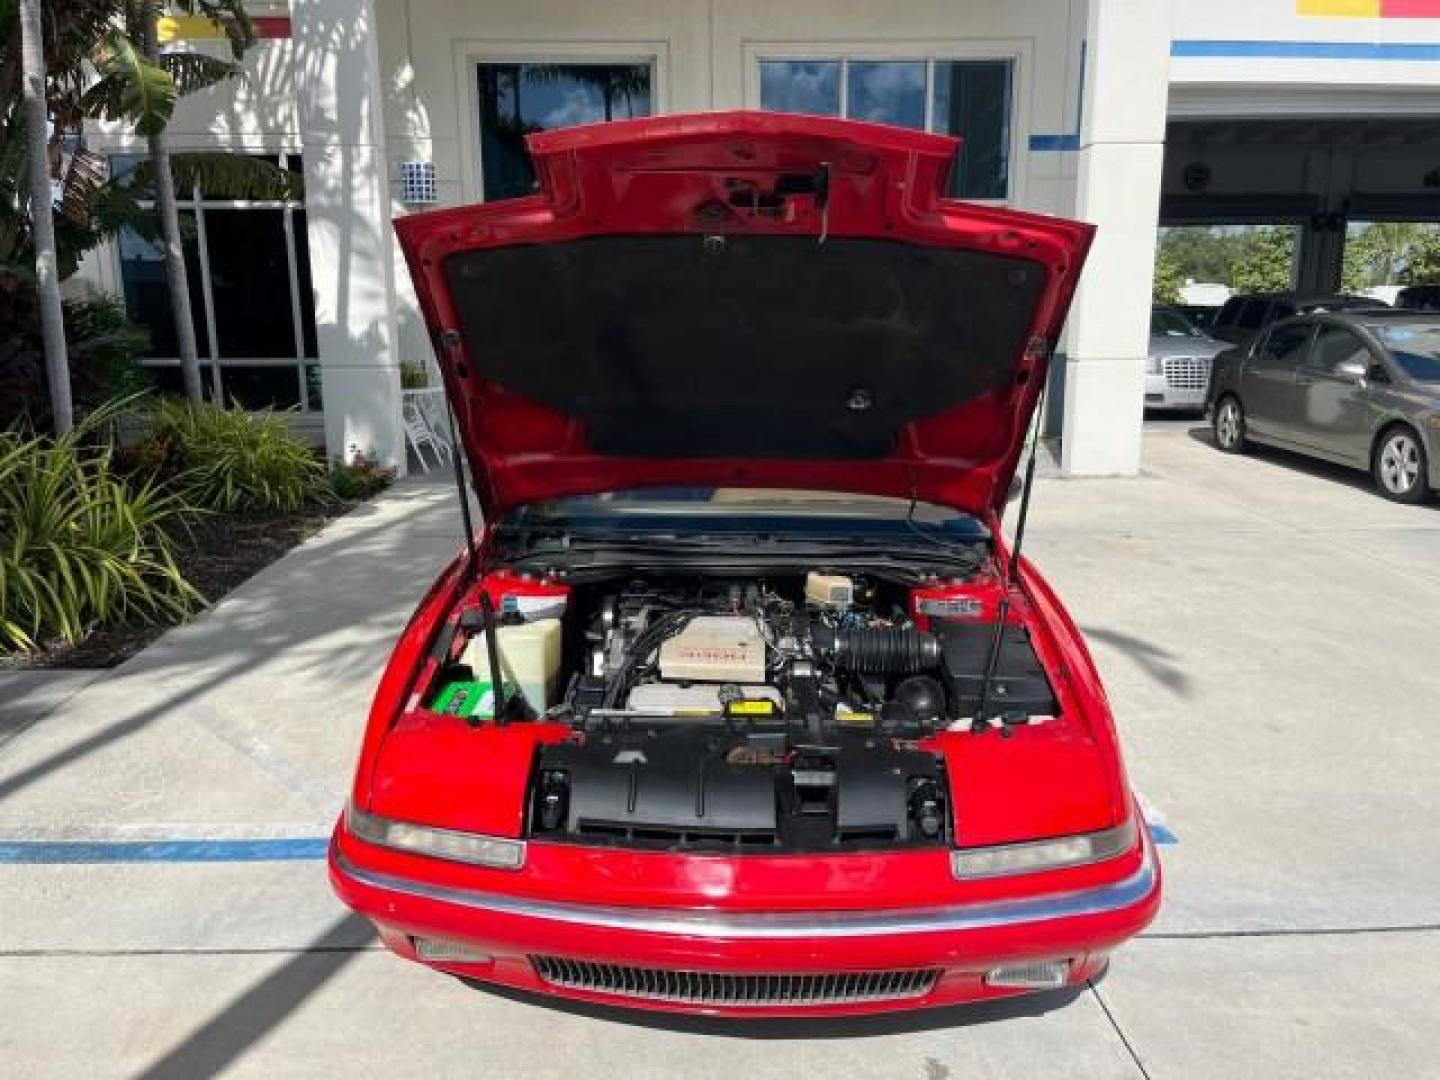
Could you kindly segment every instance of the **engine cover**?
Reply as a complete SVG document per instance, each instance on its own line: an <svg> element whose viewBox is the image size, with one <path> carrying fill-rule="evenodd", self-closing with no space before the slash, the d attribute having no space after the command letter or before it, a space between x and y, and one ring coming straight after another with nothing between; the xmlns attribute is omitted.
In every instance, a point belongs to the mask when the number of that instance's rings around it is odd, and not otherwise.
<svg viewBox="0 0 1440 1080"><path fill-rule="evenodd" d="M662 678L668 681L687 681L761 683L765 680L766 645L754 618L746 616L702 615L693 619L678 633L666 640L660 648L659 661Z"/></svg>
<svg viewBox="0 0 1440 1080"><path fill-rule="evenodd" d="M943 770L935 755L887 740L845 735L826 748L794 745L780 732L738 733L722 726L691 723L636 731L595 734L539 748L531 815L532 834L550 839L674 850L830 850L838 847L893 846L942 842L933 825L945 798Z"/></svg>

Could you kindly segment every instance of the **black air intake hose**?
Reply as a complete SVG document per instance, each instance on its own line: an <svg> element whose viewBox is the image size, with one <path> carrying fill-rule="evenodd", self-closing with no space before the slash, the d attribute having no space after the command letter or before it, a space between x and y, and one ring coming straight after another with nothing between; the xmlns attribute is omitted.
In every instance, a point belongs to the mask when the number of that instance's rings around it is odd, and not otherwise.
<svg viewBox="0 0 1440 1080"><path fill-rule="evenodd" d="M839 629L817 622L811 626L811 641L815 650L828 658L837 666L853 671L880 674L912 674L932 669L938 665L940 657L939 641L933 634L910 627L882 627Z"/></svg>

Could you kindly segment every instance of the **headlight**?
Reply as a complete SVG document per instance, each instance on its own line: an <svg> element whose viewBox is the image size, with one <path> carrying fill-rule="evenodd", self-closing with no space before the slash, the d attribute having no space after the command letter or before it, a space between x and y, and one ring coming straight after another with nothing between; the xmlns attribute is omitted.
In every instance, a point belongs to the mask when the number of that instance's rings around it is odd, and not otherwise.
<svg viewBox="0 0 1440 1080"><path fill-rule="evenodd" d="M1158 375L1163 374L1163 363L1161 357L1157 356L1148 356L1146 360L1146 374L1153 375Z"/></svg>
<svg viewBox="0 0 1440 1080"><path fill-rule="evenodd" d="M504 869L518 869L524 865L526 851L525 843L521 841L400 822L364 812L348 804L345 813L346 829L357 838L385 847L457 861Z"/></svg>
<svg viewBox="0 0 1440 1080"><path fill-rule="evenodd" d="M951 852L952 871L955 877L964 880L1029 873L1064 868L1102 861L1123 855L1134 847L1137 836L1134 818L1121 825L1104 831L1015 844L955 850Z"/></svg>

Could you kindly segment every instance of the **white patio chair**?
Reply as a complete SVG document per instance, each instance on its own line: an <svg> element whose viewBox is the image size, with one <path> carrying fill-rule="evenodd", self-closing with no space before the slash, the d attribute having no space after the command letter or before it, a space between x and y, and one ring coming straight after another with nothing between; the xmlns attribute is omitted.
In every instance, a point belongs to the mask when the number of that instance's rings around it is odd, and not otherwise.
<svg viewBox="0 0 1440 1080"><path fill-rule="evenodd" d="M428 447L435 460L436 467L449 461L452 451L448 443L436 435L418 404L409 398L402 401L402 419L407 439L423 471L428 474L430 468L422 448Z"/></svg>
<svg viewBox="0 0 1440 1080"><path fill-rule="evenodd" d="M448 413L444 393L437 385L435 389L416 394L420 414L425 421L435 442L444 454L447 463L450 462L453 451L448 425Z"/></svg>

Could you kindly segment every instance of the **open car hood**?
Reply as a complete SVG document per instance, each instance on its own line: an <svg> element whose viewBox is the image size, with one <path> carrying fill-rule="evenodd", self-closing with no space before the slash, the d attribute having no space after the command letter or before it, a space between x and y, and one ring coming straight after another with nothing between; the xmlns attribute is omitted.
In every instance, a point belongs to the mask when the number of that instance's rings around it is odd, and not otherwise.
<svg viewBox="0 0 1440 1080"><path fill-rule="evenodd" d="M1093 229L1089 225L943 198L957 140L886 126L773 113L736 112L662 117L573 128L529 137L540 188L533 196L403 217L395 224L439 358L486 520L522 504L564 496L649 486L810 488L914 498L982 515L1001 509Z"/></svg>

